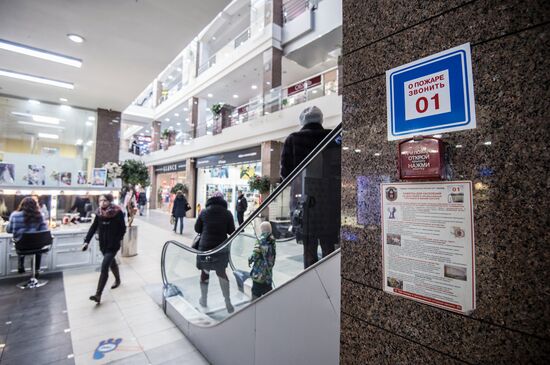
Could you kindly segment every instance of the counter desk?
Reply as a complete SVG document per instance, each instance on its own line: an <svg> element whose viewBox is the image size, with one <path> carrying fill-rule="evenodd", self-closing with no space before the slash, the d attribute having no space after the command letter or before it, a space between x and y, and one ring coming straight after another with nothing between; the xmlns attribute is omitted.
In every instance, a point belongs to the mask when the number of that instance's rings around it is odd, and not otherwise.
<svg viewBox="0 0 550 365"><path fill-rule="evenodd" d="M94 267L100 265L102 260L102 255L99 249L95 236L91 241L87 251L82 251L82 244L91 224L80 224L77 226L56 228L51 230L53 238L53 242L51 250L46 254L42 254L41 269L44 273L51 272L57 272L69 269L85 267ZM12 239L12 235L7 233L0 233L0 278L3 278L23 275L18 273L18 257ZM29 257L25 259L25 265L26 275L31 272L31 259Z"/></svg>

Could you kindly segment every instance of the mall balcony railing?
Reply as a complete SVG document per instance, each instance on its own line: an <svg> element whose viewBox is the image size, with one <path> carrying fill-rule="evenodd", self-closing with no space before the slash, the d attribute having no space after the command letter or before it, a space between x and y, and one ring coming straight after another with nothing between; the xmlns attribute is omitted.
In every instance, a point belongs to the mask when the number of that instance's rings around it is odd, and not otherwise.
<svg viewBox="0 0 550 365"><path fill-rule="evenodd" d="M293 20L310 8L310 0L284 0L283 3L283 22L285 23L289 22Z"/></svg>
<svg viewBox="0 0 550 365"><path fill-rule="evenodd" d="M286 87L278 87L273 89L265 96L259 95L249 99L249 102L240 106L234 108L228 118L222 120L222 117L216 117L211 116L202 121L198 122L195 133L195 138L211 135L217 135L227 128L256 120L262 116L266 115L332 94L338 94L338 69L334 68ZM184 140L188 142L192 139L189 132Z"/></svg>
<svg viewBox="0 0 550 365"><path fill-rule="evenodd" d="M154 100L153 83L150 83L145 89L134 101L132 104L141 107L148 108L152 108L156 105L154 105Z"/></svg>

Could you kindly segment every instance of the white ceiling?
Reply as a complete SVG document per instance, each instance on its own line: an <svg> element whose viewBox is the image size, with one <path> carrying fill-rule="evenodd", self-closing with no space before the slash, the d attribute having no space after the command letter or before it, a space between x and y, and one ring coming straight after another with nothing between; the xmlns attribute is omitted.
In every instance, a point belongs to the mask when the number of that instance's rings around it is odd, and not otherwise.
<svg viewBox="0 0 550 365"><path fill-rule="evenodd" d="M5 51L0 50L0 68L75 83L75 90L70 90L0 77L0 93L58 103L60 97L67 98L70 105L92 108L104 108L122 111L176 56L231 0L188 1L169 0L0 0L0 38L81 59L84 65L80 69ZM77 33L87 40L81 44L73 43L65 36L69 33Z"/></svg>

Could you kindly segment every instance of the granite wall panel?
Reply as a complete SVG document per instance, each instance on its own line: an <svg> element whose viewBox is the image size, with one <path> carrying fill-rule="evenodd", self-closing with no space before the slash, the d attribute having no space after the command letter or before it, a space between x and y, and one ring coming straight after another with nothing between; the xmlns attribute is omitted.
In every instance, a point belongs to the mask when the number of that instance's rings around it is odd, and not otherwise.
<svg viewBox="0 0 550 365"><path fill-rule="evenodd" d="M343 5L343 31L344 37L343 41L344 55L359 48L381 39L390 35L398 29L406 28L422 22L432 17L460 6L472 0L434 0L430 1L422 0L370 0L368 1L345 1Z"/></svg>
<svg viewBox="0 0 550 365"><path fill-rule="evenodd" d="M382 353L390 353L393 344L380 344L370 336L389 333L418 345L423 349L411 363L421 363L426 350L435 356L450 355L441 362L462 360L471 363L545 363L550 357L550 290L550 247L548 190L550 158L549 148L550 70L550 1L492 1L480 0L461 4L449 2L447 10L435 1L420 17L426 20L411 27L407 19L401 25L395 19L393 30L387 30L388 37L367 46L343 33L349 49L361 49L343 57L346 85L343 92L342 241L343 313L369 323L361 327L368 333L359 339L350 316L342 319L342 363L377 363ZM474 185L474 209L476 244L476 278L477 308L471 316L464 316L382 293L382 271L380 214L378 188L380 182L397 181L397 142L387 142L385 70L466 42L471 42L476 107L477 129L442 135L448 146L453 180L471 180ZM390 9L382 2L365 4L362 9L377 20L360 20L359 2L344 0L344 19L352 18L357 23L347 27L349 32L371 34L373 25L407 11L408 5L399 3ZM345 353L346 348L360 351L352 357ZM376 343L360 344L361 338Z"/></svg>
<svg viewBox="0 0 550 365"><path fill-rule="evenodd" d="M120 112L103 109L98 109L98 114L96 136L95 167L102 167L107 162L119 162L120 134L120 126L121 114Z"/></svg>
<svg viewBox="0 0 550 365"><path fill-rule="evenodd" d="M459 360L438 352L433 349L408 340L348 315L342 313L341 328L341 332L350 334L345 341L341 341L340 354L341 364L386 364L390 365L409 364L420 364L427 365L431 364L444 365L450 365L465 364L465 362Z"/></svg>
<svg viewBox="0 0 550 365"><path fill-rule="evenodd" d="M344 57L344 86L379 75L392 68L446 49L468 42L475 44L520 31L524 29L550 21L550 2L543 0L479 0L457 8L431 20L420 24L356 51ZM394 6L388 11L396 11Z"/></svg>

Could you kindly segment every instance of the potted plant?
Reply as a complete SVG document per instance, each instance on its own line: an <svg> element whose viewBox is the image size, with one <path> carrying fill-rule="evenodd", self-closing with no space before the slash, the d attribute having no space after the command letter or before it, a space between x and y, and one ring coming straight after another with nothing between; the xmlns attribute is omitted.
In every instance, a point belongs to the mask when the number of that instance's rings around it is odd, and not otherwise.
<svg viewBox="0 0 550 365"><path fill-rule="evenodd" d="M216 103L218 104L214 104L211 108L211 110L213 114L215 119L219 117L223 108L225 104L223 103Z"/></svg>
<svg viewBox="0 0 550 365"><path fill-rule="evenodd" d="M271 182L269 177L264 175L265 176L253 175L249 180L248 184L251 190L257 190L261 195L266 194L270 192L271 186Z"/></svg>
<svg viewBox="0 0 550 365"><path fill-rule="evenodd" d="M187 185L180 183L176 183L172 188L170 192L172 193L170 194L175 194L181 190L186 196L188 193L188 189Z"/></svg>

